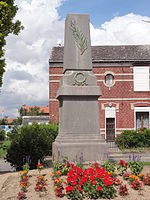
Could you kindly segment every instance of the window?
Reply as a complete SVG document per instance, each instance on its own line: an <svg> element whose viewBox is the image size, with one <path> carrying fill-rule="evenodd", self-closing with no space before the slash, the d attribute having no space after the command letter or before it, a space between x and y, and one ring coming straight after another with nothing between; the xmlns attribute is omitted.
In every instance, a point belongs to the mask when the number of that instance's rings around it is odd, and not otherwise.
<svg viewBox="0 0 150 200"><path fill-rule="evenodd" d="M105 110L105 130L106 134L105 139L106 137L106 142L114 142L115 138L115 128L116 112L115 107L106 107Z"/></svg>
<svg viewBox="0 0 150 200"><path fill-rule="evenodd" d="M149 112L136 112L136 130L145 128L149 128Z"/></svg>
<svg viewBox="0 0 150 200"><path fill-rule="evenodd" d="M106 86L112 86L114 82L114 78L112 74L107 74L105 77L105 82Z"/></svg>
<svg viewBox="0 0 150 200"><path fill-rule="evenodd" d="M149 91L149 84L150 86L149 77L149 68L148 66L146 67L134 67L134 91Z"/></svg>

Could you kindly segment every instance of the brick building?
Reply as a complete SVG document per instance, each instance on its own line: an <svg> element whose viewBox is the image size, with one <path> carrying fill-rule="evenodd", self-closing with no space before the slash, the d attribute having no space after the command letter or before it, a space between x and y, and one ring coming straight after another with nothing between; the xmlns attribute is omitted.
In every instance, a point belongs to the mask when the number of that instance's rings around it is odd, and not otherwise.
<svg viewBox="0 0 150 200"><path fill-rule="evenodd" d="M93 71L97 78L97 84L101 87L102 95L99 99L100 127L100 132L103 137L108 141L113 141L117 134L124 130L134 130L145 127L150 129L150 45L130 45L126 46L92 46L92 57ZM59 103L56 97L57 91L59 87L59 82L62 76L63 68L63 47L53 47L49 63L50 64L49 71L49 106L50 120L54 122L58 122L58 113Z"/></svg>

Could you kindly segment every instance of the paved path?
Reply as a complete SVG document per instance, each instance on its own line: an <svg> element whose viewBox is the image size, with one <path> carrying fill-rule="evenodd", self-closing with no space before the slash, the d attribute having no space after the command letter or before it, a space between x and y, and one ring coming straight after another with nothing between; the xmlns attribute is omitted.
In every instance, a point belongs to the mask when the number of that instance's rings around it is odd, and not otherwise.
<svg viewBox="0 0 150 200"><path fill-rule="evenodd" d="M0 158L0 173L3 172L9 172L14 171L14 170L7 161L6 163L4 159Z"/></svg>

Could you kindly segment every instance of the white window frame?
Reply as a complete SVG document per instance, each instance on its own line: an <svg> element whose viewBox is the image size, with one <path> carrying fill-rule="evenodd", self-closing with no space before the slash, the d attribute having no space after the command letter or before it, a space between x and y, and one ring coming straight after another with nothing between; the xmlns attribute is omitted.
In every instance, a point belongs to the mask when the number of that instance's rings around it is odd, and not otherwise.
<svg viewBox="0 0 150 200"><path fill-rule="evenodd" d="M149 112L149 129L150 127L150 107L134 107L134 130L136 130L136 112Z"/></svg>
<svg viewBox="0 0 150 200"><path fill-rule="evenodd" d="M133 71L134 85L134 89L135 93L137 91L141 92L140 91L142 92L143 91L149 91L150 87L150 83L149 72L150 70L149 69L150 67L148 66L136 66L138 67L133 67ZM137 77L138 72L139 70L139 74L140 74L140 69L142 73L142 70L145 74L143 78L142 75L140 78L140 75ZM143 80L144 85L146 86L142 88L142 84L140 89L139 85L142 83Z"/></svg>

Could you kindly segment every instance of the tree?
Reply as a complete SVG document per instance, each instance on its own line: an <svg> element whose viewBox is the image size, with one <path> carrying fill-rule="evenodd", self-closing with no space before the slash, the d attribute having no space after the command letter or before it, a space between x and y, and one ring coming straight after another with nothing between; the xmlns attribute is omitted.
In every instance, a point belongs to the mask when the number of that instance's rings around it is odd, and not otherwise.
<svg viewBox="0 0 150 200"><path fill-rule="evenodd" d="M40 108L36 106L32 107L29 109L29 111L25 108L21 107L20 111L19 112L21 117L24 116L37 116L41 114L42 113L44 112L42 110L40 113Z"/></svg>
<svg viewBox="0 0 150 200"><path fill-rule="evenodd" d="M22 124L22 118L21 117L17 117L17 119L14 119L12 123L12 125L16 125L17 126Z"/></svg>
<svg viewBox="0 0 150 200"><path fill-rule="evenodd" d="M21 26L21 22L18 20L17 20L14 22L13 20L17 12L18 8L14 3L15 0L0 0L0 88L2 85L2 78L5 71L5 66L4 51L4 47L6 43L6 37L11 33L17 35L18 35L21 29L23 29L23 26Z"/></svg>
<svg viewBox="0 0 150 200"><path fill-rule="evenodd" d="M21 118L23 116L27 116L27 109L22 107L21 107L19 111Z"/></svg>
<svg viewBox="0 0 150 200"><path fill-rule="evenodd" d="M40 115L40 108L35 106L36 107L31 107L31 108L27 115L30 116L36 116Z"/></svg>
<svg viewBox="0 0 150 200"><path fill-rule="evenodd" d="M8 122L6 117L0 120L0 125L8 125Z"/></svg>

